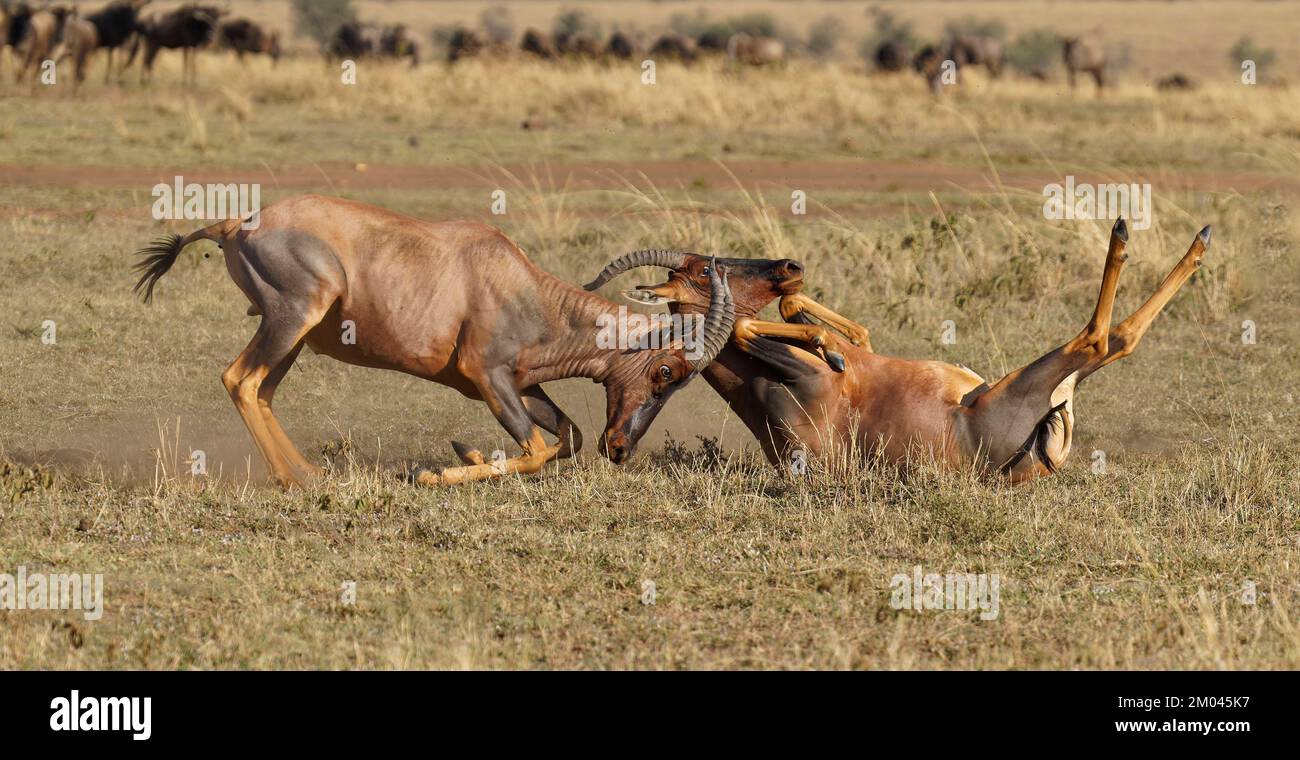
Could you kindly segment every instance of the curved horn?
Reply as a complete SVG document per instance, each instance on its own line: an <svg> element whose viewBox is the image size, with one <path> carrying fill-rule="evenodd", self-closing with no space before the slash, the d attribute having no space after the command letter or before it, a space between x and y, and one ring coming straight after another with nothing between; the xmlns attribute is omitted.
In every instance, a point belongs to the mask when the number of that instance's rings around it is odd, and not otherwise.
<svg viewBox="0 0 1300 760"><path fill-rule="evenodd" d="M594 291L615 277L627 270L644 266L656 266L673 269L683 266L686 262L687 253L664 249L641 249L624 255L608 264L596 278L584 286L585 290Z"/></svg>
<svg viewBox="0 0 1300 760"><path fill-rule="evenodd" d="M719 274L715 259L711 259L709 271L712 290L709 309L705 318L703 341L705 350L700 357L691 363L696 372L703 370L716 358L731 336L735 321L735 306L725 274Z"/></svg>

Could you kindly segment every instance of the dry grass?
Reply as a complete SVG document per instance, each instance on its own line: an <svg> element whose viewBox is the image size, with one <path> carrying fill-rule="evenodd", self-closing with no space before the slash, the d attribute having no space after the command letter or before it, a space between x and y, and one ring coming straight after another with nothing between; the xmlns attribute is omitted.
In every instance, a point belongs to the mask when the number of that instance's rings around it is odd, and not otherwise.
<svg viewBox="0 0 1300 760"><path fill-rule="evenodd" d="M205 59L203 73L227 84L185 94L165 68L155 89L87 87L84 93L0 91L23 115L0 120L0 165L85 165L86 186L0 185L0 567L105 573L106 612L99 622L60 612L0 612L0 661L5 667L600 668L1298 668L1296 557L1300 536L1294 373L1300 232L1286 194L1254 180L1295 172L1295 93L1216 84L1203 95L1157 95L1132 84L1101 103L1025 82L977 85L937 104L913 81L867 80L846 67L799 64L760 76L666 67L654 92L608 67L472 64L455 70L375 68L372 81L340 97L322 66L301 60L230 84L236 64ZM162 283L153 309L130 298L129 253L165 227L149 218L149 184L113 182L112 169L256 166L288 163L471 164L510 192L510 214L493 219L546 269L583 282L610 257L637 246L673 244L738 256L796 256L807 265L812 296L870 326L879 352L960 362L991 378L1025 363L1071 336L1090 314L1110 222L1046 222L1038 192L992 182L960 187L944 181L943 166L1153 178L1156 224L1133 235L1117 311L1123 315L1149 293L1205 222L1216 226L1204 269L1166 310L1136 355L1095 375L1078 394L1075 453L1060 475L1016 489L921 464L904 474L847 456L814 462L809 477L784 476L757 460L750 437L703 382L675 396L630 467L617 469L591 452L532 477L448 489L416 490L397 480L404 463L450 464L449 438L510 449L488 411L437 385L304 355L277 396L277 416L310 458L333 463L328 479L304 493L272 490L217 377L254 329L220 262L196 245ZM789 188L776 183L649 182L636 171L645 158L827 158L829 168L905 160L937 171L932 189L868 193L832 188L811 193L807 217L789 214ZM999 617L892 609L888 583L917 564L932 572L993 572L1003 577ZM338 192L426 217L488 216L480 190L367 186ZM601 391L584 380L548 388L592 440L604 421ZM625 171L599 191L572 186L563 166L574 157L624 160ZM190 478L185 461L193 448L206 451L210 478ZM1241 344L1242 321L1258 325L1259 345ZM957 345L940 344L942 321L957 323ZM40 342L45 319L58 323L57 345ZM541 115L549 129L523 133L519 121ZM339 601L346 581L357 583L356 606ZM1242 604L1244 583L1257 583L1258 604ZM642 604L642 582L656 584L655 605ZM1162 3L1172 15L1193 11L1193 3ZM264 203L288 194L267 182ZM1113 5L1085 3L1080 18Z"/></svg>

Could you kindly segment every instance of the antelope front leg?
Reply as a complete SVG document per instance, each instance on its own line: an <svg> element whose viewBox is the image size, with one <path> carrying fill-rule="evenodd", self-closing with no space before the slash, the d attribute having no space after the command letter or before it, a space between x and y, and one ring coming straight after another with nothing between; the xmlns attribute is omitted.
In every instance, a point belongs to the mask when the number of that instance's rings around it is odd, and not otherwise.
<svg viewBox="0 0 1300 760"><path fill-rule="evenodd" d="M853 345L872 351L868 328L857 323L833 311L802 294L783 296L778 304L783 320L792 321L801 313L813 316L846 336Z"/></svg>
<svg viewBox="0 0 1300 760"><path fill-rule="evenodd" d="M760 341L765 337L793 339L812 345L816 352L816 356L803 350L793 350L787 355L820 368L822 362L831 366L837 373L845 370L845 360L842 354L826 348L831 335L819 325L779 323L748 319L738 319L733 330L733 336L738 346L745 352L758 358L766 360L759 348L765 343L774 343L770 341Z"/></svg>
<svg viewBox="0 0 1300 760"><path fill-rule="evenodd" d="M521 444L524 451L523 455L497 462L473 464L443 469L438 475L426 469L418 471L415 478L416 483L423 486L450 485L479 481L511 474L533 474L541 470L545 463L555 458L560 452L560 445L546 446L540 428L534 427L531 436ZM466 453L482 462L482 458L477 451L470 451Z"/></svg>
<svg viewBox="0 0 1300 760"><path fill-rule="evenodd" d="M523 455L501 461L484 462L481 453L462 444L452 443L458 455L466 465L444 469L438 475L426 469L417 470L414 479L416 484L425 486L450 485L483 480L510 474L530 474L538 472L546 462L557 457L561 450L562 445L547 446L540 427L535 423L519 390L514 387L511 373L503 370L476 383L479 393L500 423L522 447Z"/></svg>

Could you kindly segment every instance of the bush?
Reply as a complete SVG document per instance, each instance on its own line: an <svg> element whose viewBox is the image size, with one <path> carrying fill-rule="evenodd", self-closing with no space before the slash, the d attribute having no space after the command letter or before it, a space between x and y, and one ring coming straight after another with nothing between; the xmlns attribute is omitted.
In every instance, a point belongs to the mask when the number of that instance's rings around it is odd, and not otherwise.
<svg viewBox="0 0 1300 760"><path fill-rule="evenodd" d="M873 61L877 48L888 42L896 42L901 44L910 51L914 52L919 47L918 40L913 31L911 22L899 21L892 12L873 7L867 12L874 17L873 24L873 32L862 41L859 50L861 56L869 61Z"/></svg>
<svg viewBox="0 0 1300 760"><path fill-rule="evenodd" d="M1005 25L998 19L980 19L973 16L966 16L961 18L946 22L944 28L945 35L949 37L965 36L986 37L1001 40L1005 38L1006 32Z"/></svg>
<svg viewBox="0 0 1300 760"><path fill-rule="evenodd" d="M588 12L578 9L572 9L561 12L554 21L552 31L557 38L578 35L583 35L598 39L601 35L601 25Z"/></svg>
<svg viewBox="0 0 1300 760"><path fill-rule="evenodd" d="M829 58L834 52L843 34L843 27L840 21L830 16L825 16L810 27L807 41L805 47L810 56L821 59Z"/></svg>
<svg viewBox="0 0 1300 760"><path fill-rule="evenodd" d="M1256 66L1257 74L1272 63L1275 58L1275 51L1259 46L1248 36L1242 36L1232 47L1229 52L1229 56L1235 69L1239 70L1243 62L1247 60L1253 61Z"/></svg>
<svg viewBox="0 0 1300 760"><path fill-rule="evenodd" d="M509 7L502 5L494 5L482 11L479 18L480 23L490 40L500 43L507 43L513 41L515 36L513 17Z"/></svg>
<svg viewBox="0 0 1300 760"><path fill-rule="evenodd" d="M1056 66L1061 63L1062 53L1062 42L1055 32L1045 29L1034 29L1021 34L1008 46L1007 55L1009 65L1021 73L1034 76L1045 76Z"/></svg>
<svg viewBox="0 0 1300 760"><path fill-rule="evenodd" d="M297 31L321 43L328 41L341 24L356 21L356 12L349 0L293 0L292 5L294 23Z"/></svg>

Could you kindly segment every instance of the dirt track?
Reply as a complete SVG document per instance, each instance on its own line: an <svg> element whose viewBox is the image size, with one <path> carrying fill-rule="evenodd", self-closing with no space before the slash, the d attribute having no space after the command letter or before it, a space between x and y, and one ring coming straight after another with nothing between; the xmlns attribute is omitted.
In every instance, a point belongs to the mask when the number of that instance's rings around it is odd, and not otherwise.
<svg viewBox="0 0 1300 760"><path fill-rule="evenodd" d="M356 165L333 164L225 170L215 169L0 165L0 185L99 188L151 186L160 182L172 183L179 173L189 183L261 183L269 188L320 191L354 190L476 189L500 187L509 174L527 184L578 190L626 189L628 183L670 190L682 186L711 189L766 188L875 192L994 191L1000 182L1005 188L1040 192L1045 184L1062 181L1062 177L1042 172L999 172L996 177L987 169L911 163L840 161L787 161L741 160L722 163L704 160L635 162L589 162L491 166L448 165L444 166ZM1300 191L1300 179L1261 173L1153 173L1119 176L1079 172L1075 175L1078 182L1149 182L1160 192L1187 190L1211 192Z"/></svg>

